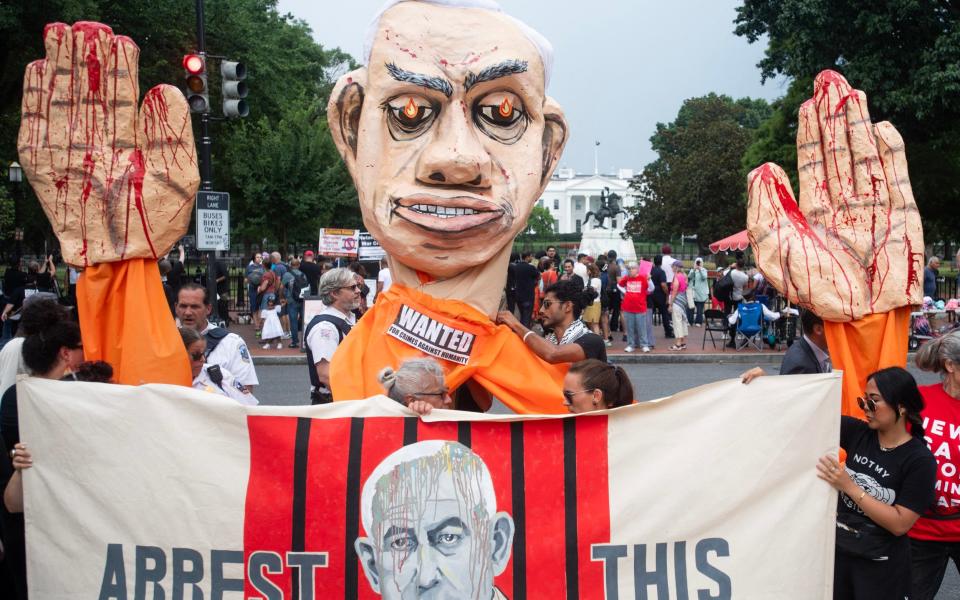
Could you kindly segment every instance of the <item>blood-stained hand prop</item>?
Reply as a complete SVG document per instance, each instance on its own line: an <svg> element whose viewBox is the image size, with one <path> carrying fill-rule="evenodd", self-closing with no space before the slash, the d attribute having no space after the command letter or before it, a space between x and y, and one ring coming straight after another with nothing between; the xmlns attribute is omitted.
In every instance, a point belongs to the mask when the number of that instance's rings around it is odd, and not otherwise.
<svg viewBox="0 0 960 600"><path fill-rule="evenodd" d="M825 320L844 322L922 302L923 234L919 215L909 181L903 139L889 122L871 123L865 93L853 89L840 74L826 70L816 78L814 96L800 107L797 138L800 202L795 200L787 177L780 167L769 162L750 173L748 180L749 201L747 223L758 265L766 278L791 301L812 309Z"/></svg>
<svg viewBox="0 0 960 600"><path fill-rule="evenodd" d="M364 223L388 254L394 283L339 347L332 364L333 392L336 399L351 399L380 393L376 372L409 356L426 354L442 360L451 390L472 379L518 410L560 412L562 373L535 358L511 331L492 322L500 303L512 241L525 227L530 212L548 182L568 136L562 109L545 93L552 54L547 41L526 26L493 7L473 8L424 2L401 2L388 6L377 18L368 38L367 66L343 75L332 92L328 110L331 133L356 185ZM529 387L526 397L516 391ZM416 313L418 322L405 320Z"/></svg>
<svg viewBox="0 0 960 600"><path fill-rule="evenodd" d="M800 106L797 139L800 202L796 201L787 176L779 166L768 162L749 174L747 226L758 266L766 278L789 299L824 318L833 366L844 370L844 413L861 414L853 400L862 392L866 375L880 367L906 364L906 327L910 306L922 302L923 234L920 216L910 187L903 139L890 122L872 123L864 93L851 87L841 74L826 69L816 77L813 97Z"/></svg>
<svg viewBox="0 0 960 600"><path fill-rule="evenodd" d="M25 75L18 145L20 160L60 243L65 262L85 269L77 288L86 359L105 359L113 365L121 382L164 381L189 381L189 369L164 298L155 262L187 231L199 178L188 106L180 91L166 84L149 89L140 105L138 78L139 49L129 37L115 35L107 25L80 21L71 26L61 23L48 24L43 34L47 58L29 63Z"/></svg>

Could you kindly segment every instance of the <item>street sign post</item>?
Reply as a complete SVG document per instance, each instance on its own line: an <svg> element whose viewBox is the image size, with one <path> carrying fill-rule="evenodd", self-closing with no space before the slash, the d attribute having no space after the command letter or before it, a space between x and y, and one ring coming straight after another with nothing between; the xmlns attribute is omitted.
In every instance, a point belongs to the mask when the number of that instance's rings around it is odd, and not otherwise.
<svg viewBox="0 0 960 600"><path fill-rule="evenodd" d="M198 250L229 250L230 240L229 193L210 191L198 191L196 198L196 237Z"/></svg>

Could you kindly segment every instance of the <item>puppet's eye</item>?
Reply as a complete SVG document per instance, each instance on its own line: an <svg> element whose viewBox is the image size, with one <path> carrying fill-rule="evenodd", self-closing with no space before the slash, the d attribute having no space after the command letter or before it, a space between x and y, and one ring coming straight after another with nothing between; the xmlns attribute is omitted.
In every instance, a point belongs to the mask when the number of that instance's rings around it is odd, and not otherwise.
<svg viewBox="0 0 960 600"><path fill-rule="evenodd" d="M527 126L528 118L521 101L516 95L509 92L495 92L486 95L474 105L475 122L482 131L490 137L506 144L514 143L521 137Z"/></svg>
<svg viewBox="0 0 960 600"><path fill-rule="evenodd" d="M437 108L424 98L412 95L403 95L388 101L385 106L390 132L396 140L407 140L416 138L428 129L435 118L437 113Z"/></svg>

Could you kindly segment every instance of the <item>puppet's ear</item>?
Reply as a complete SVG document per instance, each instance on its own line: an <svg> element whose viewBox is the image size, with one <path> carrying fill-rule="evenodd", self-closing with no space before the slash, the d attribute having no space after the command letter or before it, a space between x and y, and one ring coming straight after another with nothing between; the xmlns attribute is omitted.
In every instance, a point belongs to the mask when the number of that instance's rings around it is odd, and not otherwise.
<svg viewBox="0 0 960 600"><path fill-rule="evenodd" d="M334 141L349 170L352 174L355 167L361 110L363 105L365 87L367 82L367 67L361 67L340 77L331 93L327 111L329 127Z"/></svg>
<svg viewBox="0 0 960 600"><path fill-rule="evenodd" d="M553 172L561 156L569 135L569 132L563 111L557 102L550 97L546 97L543 110L544 118L544 128L542 142L542 185L546 184Z"/></svg>

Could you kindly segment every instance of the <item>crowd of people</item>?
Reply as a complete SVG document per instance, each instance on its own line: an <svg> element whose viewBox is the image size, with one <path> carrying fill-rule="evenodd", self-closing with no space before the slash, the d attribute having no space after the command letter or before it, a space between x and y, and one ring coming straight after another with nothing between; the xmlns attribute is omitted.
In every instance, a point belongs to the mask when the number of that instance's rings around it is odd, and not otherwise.
<svg viewBox="0 0 960 600"><path fill-rule="evenodd" d="M730 324L725 340L728 347L735 347L739 304L756 300L761 295L769 302L776 292L755 268L747 268L743 253L738 253L731 265L716 274L714 285L702 258L697 257L689 267L673 256L671 247L665 244L649 261L642 259L625 261L613 250L597 256L580 253L561 258L553 245L540 252L515 253L511 258L504 292L505 306L497 320L524 335L539 323L549 340L554 319L549 315L552 302L546 298L558 283L572 282L571 291L584 291L575 302L567 291L573 315L572 331L568 332L566 323L556 335L571 341L588 332L598 336L606 348L612 346L618 333L626 343L625 352L650 352L657 347L655 324L659 321L667 348L674 353L686 351L690 327L704 327L706 310L715 306L728 316ZM780 315L771 311L767 316L777 320ZM601 352L586 357L604 359Z"/></svg>
<svg viewBox="0 0 960 600"><path fill-rule="evenodd" d="M842 417L840 445L848 456L845 464L828 454L816 466L817 475L839 491L834 589L836 598L934 598L951 558L960 570L960 489L955 480L960 458L950 447L960 426L960 329L922 345L914 360L918 368L941 374L941 384L918 386L908 371L894 367L871 374L860 403L867 420ZM508 327L532 352L547 362L570 364L557 403L573 414L624 407L634 402L634 389L624 369L606 361L615 331L625 336L629 351L655 347L654 314L672 351L683 351L689 328L702 325L706 307L715 303L727 278L729 287L723 306L733 326L741 309L755 302L764 282L746 269L740 257L713 282L699 257L687 268L664 247L647 273L636 260L624 263L613 251L598 257L580 256L559 260L555 248L517 255L511 264L498 322ZM4 330L13 321L0 354L0 432L9 460L0 460L3 555L0 583L13 597L26 598L22 472L34 465L28 444L19 437L16 382L20 377L110 383L114 372L108 363L84 363L82 335L73 309L54 284L56 269L51 258L43 265L28 263L26 273L7 270L13 293L4 298ZM283 261L279 253L253 255L244 274L263 346L285 339L306 352L312 404L332 402L330 365L337 348L364 312L368 277L360 263L337 268L309 253ZM206 287L189 281L172 290L171 305L191 370L192 388L246 405L256 405L257 373L250 353L242 337L208 320L213 307ZM383 370L378 376L386 396L424 416L435 409L478 410L446 386L443 366L433 358L417 358ZM800 313L801 333L784 355L780 375L831 372L832 366L822 320L809 310ZM324 309L303 324L304 298L319 297ZM389 290L392 280L384 262L377 278L376 296ZM176 277L177 260L164 259L159 266L168 283ZM758 367L742 374L745 385L766 373Z"/></svg>

